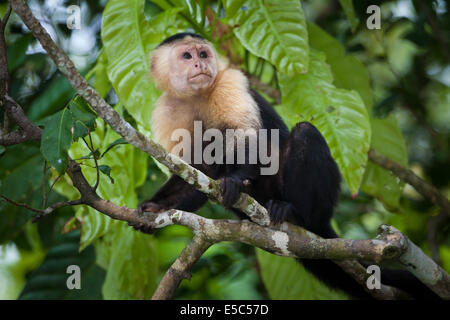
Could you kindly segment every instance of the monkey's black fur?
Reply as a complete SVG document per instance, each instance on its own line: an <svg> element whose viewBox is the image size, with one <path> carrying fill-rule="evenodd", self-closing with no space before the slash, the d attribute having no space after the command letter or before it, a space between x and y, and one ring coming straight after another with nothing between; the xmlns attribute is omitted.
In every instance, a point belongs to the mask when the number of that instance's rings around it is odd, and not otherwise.
<svg viewBox="0 0 450 320"><path fill-rule="evenodd" d="M275 175L259 175L259 165L193 165L213 179L220 179L224 197L224 205L231 208L241 192L248 193L268 209L273 222L289 221L325 238L338 238L330 224L334 209L339 197L341 177L337 165L331 155L327 143L319 131L311 124L306 122L298 123L290 132L282 120L270 104L256 92L252 90L251 94L259 107L263 129L279 129L280 171ZM172 176L166 184L156 193L152 199L141 204L140 211L148 211L174 208L187 211L195 211L207 202L207 196L196 189L177 176ZM300 262L311 272L331 287L341 289L353 297L365 299L371 297L354 279L329 260L305 260ZM409 272L383 269L381 275L383 283L404 289L417 298L438 298ZM162 44L174 42L187 36L202 38L196 34L182 33L167 38ZM245 214L233 209L241 218L246 218ZM244 186L243 181L250 180L250 186Z"/></svg>
<svg viewBox="0 0 450 320"><path fill-rule="evenodd" d="M184 33L178 33L171 36L162 41L158 46L162 46L163 45L172 43L176 41L181 40L188 36L192 37L193 38L204 39L202 36L194 33L186 32L182 32Z"/></svg>

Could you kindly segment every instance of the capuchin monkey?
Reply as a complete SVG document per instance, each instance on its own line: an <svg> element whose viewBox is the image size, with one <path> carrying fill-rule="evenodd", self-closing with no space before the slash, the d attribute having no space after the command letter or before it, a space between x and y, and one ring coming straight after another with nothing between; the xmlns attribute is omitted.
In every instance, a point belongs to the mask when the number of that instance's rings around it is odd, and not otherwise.
<svg viewBox="0 0 450 320"><path fill-rule="evenodd" d="M298 123L290 132L272 106L255 91L249 88L248 80L241 71L230 68L221 60L212 45L198 34L180 33L167 38L154 50L151 61L151 74L157 86L163 92L152 115L152 131L157 142L161 144L170 152L185 141L172 139L174 131L181 128L193 134L195 121L201 121L203 130L216 129L225 134L226 129L258 129L278 130L279 140L274 149L268 133L267 149L279 158L279 171L271 176L260 174L261 163L250 163L249 158L252 153L246 137L245 152L246 161L240 164L226 163L225 157L234 151L235 138L225 142L223 150L223 162L212 164L194 162L193 166L212 178L220 181L224 206L231 209L242 191L247 193L266 207L274 224L289 221L325 238L338 238L330 224L334 208L339 198L341 177L338 168L322 135L313 125L307 122ZM150 200L144 202L138 207L139 212L151 212L156 213L173 208L186 211L195 211L205 204L207 196L174 174ZM361 285L330 260L322 259L302 259L301 263L316 276L330 286L344 291L354 298L365 299L372 298ZM384 284L398 287L408 292L415 298L437 298L435 294L408 272L382 269L381 279ZM242 212L233 209L240 218L247 218ZM139 225L134 227L144 232L152 232ZM194 147L187 145L183 152Z"/></svg>

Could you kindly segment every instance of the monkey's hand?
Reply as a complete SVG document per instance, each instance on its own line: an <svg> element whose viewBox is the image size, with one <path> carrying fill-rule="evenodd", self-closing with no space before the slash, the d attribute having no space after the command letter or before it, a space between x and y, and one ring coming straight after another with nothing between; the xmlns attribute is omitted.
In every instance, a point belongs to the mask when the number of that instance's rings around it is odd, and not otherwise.
<svg viewBox="0 0 450 320"><path fill-rule="evenodd" d="M157 213L164 210L164 208L158 204L159 203L148 201L146 201L139 205L138 210L138 214L142 216L143 212L148 212ZM154 228L148 227L146 226L142 223L133 223L129 222L128 225L132 227L136 230L145 233L149 234L153 234L154 230Z"/></svg>
<svg viewBox="0 0 450 320"><path fill-rule="evenodd" d="M228 176L229 177L223 177L219 179L221 191L222 192L223 204L226 208L231 208L236 202L239 198L239 196L243 188L243 181L237 178Z"/></svg>
<svg viewBox="0 0 450 320"><path fill-rule="evenodd" d="M269 212L272 224L279 224L285 221L287 221L292 220L294 213L294 209L293 205L287 202L282 201L278 200L270 200L266 203L266 207Z"/></svg>

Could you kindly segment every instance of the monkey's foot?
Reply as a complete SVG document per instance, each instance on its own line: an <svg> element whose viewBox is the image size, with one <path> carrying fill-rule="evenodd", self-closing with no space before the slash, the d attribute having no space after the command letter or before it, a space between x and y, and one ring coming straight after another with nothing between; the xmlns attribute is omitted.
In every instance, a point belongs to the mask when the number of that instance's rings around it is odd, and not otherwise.
<svg viewBox="0 0 450 320"><path fill-rule="evenodd" d="M278 200L270 200L266 203L266 207L269 212L271 220L271 222L275 224L279 224L285 221L292 219L294 211L294 209L293 205L287 202L282 201Z"/></svg>
<svg viewBox="0 0 450 320"><path fill-rule="evenodd" d="M158 204L158 203L150 201L146 201L142 203L141 203L138 208L138 214L142 216L144 212L148 212L157 213L161 211L163 211L163 207ZM154 228L150 227L147 226L142 223L133 223L129 222L128 225L134 228L135 230L140 231L144 233L151 234L155 231Z"/></svg>
<svg viewBox="0 0 450 320"><path fill-rule="evenodd" d="M134 223L128 222L128 225L132 227L133 227L134 230L143 232L144 233L149 234L153 234L155 230L154 228L147 226L142 223Z"/></svg>
<svg viewBox="0 0 450 320"><path fill-rule="evenodd" d="M231 208L236 202L239 198L243 185L242 181L236 178L232 177L222 177L224 178L220 178L220 186L222 194L223 200L223 205L227 208Z"/></svg>

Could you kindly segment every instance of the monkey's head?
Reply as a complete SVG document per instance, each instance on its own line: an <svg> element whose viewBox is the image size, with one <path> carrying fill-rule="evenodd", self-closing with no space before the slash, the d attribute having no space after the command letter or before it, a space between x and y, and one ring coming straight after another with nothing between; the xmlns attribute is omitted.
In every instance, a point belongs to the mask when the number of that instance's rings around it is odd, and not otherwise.
<svg viewBox="0 0 450 320"><path fill-rule="evenodd" d="M176 97L191 97L206 92L212 88L220 68L220 64L216 52L210 43L199 35L188 33L178 33L166 39L154 50L151 61L151 74L157 85L160 89Z"/></svg>

